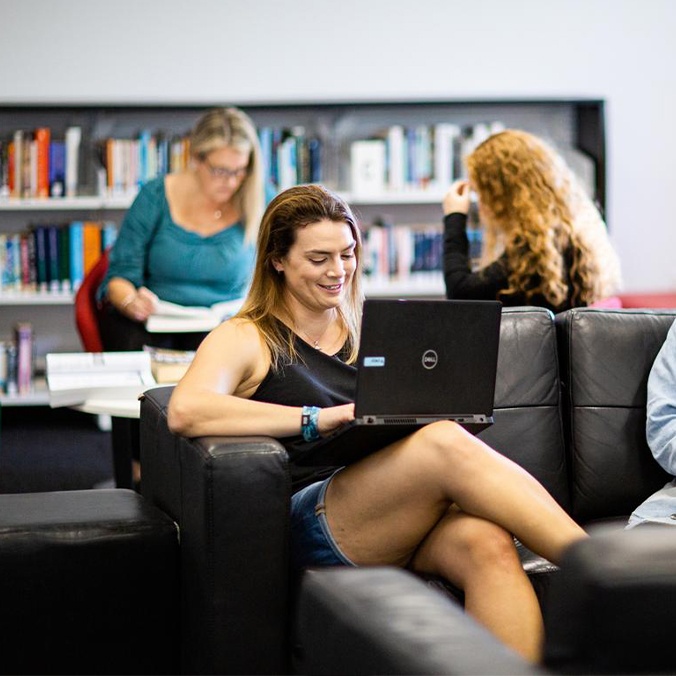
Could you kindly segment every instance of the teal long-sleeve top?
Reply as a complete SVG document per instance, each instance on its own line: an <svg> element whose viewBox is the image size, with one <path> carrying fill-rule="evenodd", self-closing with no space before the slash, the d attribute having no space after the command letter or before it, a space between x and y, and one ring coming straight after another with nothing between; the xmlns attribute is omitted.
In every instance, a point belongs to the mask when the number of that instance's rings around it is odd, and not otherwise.
<svg viewBox="0 0 676 676"><path fill-rule="evenodd" d="M245 295L252 275L254 259L254 245L244 242L244 224L239 222L210 236L204 236L184 229L173 221L165 193L164 178L160 177L149 182L142 187L124 218L115 244L111 252L109 268L99 290L99 297L104 297L110 278L121 277L138 287L145 286L163 300L190 306L210 306L214 303L234 299Z"/></svg>

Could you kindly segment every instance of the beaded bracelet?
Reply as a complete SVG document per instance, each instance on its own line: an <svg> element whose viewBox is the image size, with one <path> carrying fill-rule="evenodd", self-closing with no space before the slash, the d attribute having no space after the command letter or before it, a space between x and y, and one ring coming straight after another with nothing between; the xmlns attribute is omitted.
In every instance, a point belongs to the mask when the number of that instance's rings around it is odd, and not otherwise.
<svg viewBox="0 0 676 676"><path fill-rule="evenodd" d="M302 406L301 425L301 430L304 440L310 442L320 438L318 427L318 416L321 409L319 407L311 406Z"/></svg>

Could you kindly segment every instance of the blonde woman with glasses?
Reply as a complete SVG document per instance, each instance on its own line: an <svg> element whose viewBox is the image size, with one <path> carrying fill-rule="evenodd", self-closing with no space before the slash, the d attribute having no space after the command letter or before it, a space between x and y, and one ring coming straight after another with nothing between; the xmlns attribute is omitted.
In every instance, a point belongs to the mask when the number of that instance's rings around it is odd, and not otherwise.
<svg viewBox="0 0 676 676"><path fill-rule="evenodd" d="M138 350L144 345L190 349L196 348L205 334L149 334L143 322L155 311L158 299L181 305L207 307L219 302L242 297L248 288L254 261L254 246L260 220L266 201L260 148L254 124L246 114L235 108L218 108L207 111L197 122L190 136L190 162L186 169L150 181L142 187L124 219L110 257L110 267L99 291L104 304L102 337L105 350Z"/></svg>

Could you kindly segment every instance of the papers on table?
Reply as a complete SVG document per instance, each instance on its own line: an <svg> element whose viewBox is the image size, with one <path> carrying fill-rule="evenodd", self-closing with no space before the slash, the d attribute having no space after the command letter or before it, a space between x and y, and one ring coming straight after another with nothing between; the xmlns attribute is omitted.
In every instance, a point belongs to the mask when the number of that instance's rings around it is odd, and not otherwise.
<svg viewBox="0 0 676 676"><path fill-rule="evenodd" d="M151 360L151 371L157 383L162 384L177 383L182 377L189 367L195 355L195 351L179 350L148 346L144 346L144 350L150 354Z"/></svg>
<svg viewBox="0 0 676 676"><path fill-rule="evenodd" d="M156 384L151 371L151 355L145 351L127 352L79 353L51 353L46 355L47 383L51 407L80 405L91 399L127 399L134 400L147 389Z"/></svg>
<svg viewBox="0 0 676 676"><path fill-rule="evenodd" d="M244 299L241 298L217 303L210 307L184 306L160 300L155 313L149 316L146 322L146 329L152 333L208 332L230 317L237 313L241 307Z"/></svg>

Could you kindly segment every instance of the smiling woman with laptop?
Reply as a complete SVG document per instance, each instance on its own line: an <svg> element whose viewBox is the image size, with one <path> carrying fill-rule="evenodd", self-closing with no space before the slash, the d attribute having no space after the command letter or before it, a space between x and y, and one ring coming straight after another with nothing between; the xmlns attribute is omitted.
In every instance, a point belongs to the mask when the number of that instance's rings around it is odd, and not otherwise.
<svg viewBox="0 0 676 676"><path fill-rule="evenodd" d="M520 562L512 535L532 550L556 563L568 545L586 535L532 476L478 439L472 432L490 423L500 305L490 302L428 301L426 306L414 301L363 301L361 286L361 241L357 221L344 201L321 185L303 185L282 192L270 203L261 223L254 279L241 311L209 334L169 402L169 423L173 431L189 437L211 435L267 435L279 438L289 451L294 491L291 508L293 557L296 567L327 565L395 565L442 576L465 591L465 609L512 648L535 662L540 656L543 627L538 601ZM359 418L372 437L355 453L353 440L334 440L328 453L326 440L356 426ZM474 401L462 398L463 374L482 371L486 383ZM374 380L382 395L375 405L361 408L363 378ZM482 343L483 337L494 346L478 356L467 350L467 343ZM397 384L405 380L420 393L411 402ZM432 381L438 369L454 369L449 377L440 384ZM399 314L411 322L406 329L394 324ZM399 378L384 377L389 367ZM390 321L380 318L386 308Z"/></svg>

